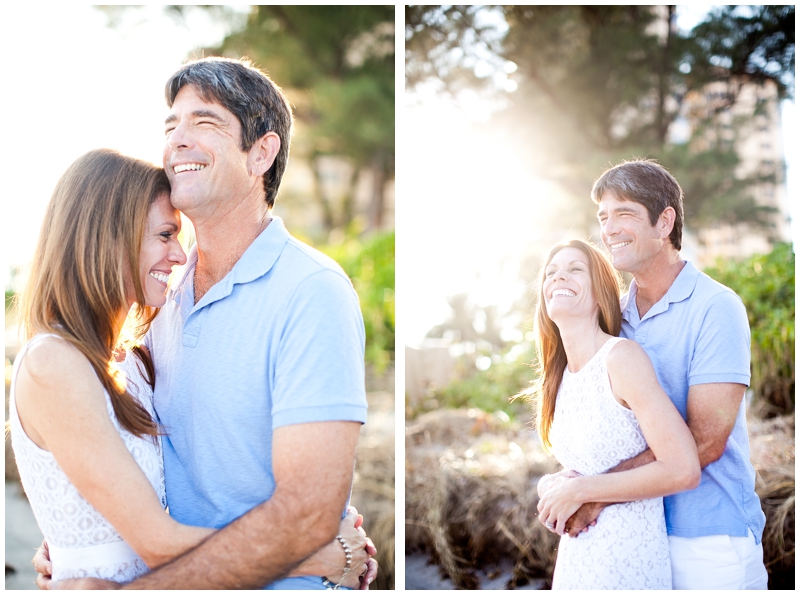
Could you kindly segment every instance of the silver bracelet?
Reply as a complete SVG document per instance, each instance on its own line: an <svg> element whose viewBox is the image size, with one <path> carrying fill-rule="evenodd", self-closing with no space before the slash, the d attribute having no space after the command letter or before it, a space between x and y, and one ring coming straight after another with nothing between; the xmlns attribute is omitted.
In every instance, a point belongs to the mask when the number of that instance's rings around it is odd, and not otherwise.
<svg viewBox="0 0 800 595"><path fill-rule="evenodd" d="M323 584L327 590L339 590L343 582L351 570L352 551L344 538L340 535L336 535L336 538L342 546L345 553L346 561L342 576L338 583L334 585L330 580L326 579L323 580Z"/></svg>

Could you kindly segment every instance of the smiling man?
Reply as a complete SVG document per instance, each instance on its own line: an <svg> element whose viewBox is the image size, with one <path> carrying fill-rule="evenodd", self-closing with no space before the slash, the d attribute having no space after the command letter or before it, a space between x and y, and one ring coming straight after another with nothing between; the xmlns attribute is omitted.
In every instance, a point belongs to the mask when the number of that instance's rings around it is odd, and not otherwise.
<svg viewBox="0 0 800 595"><path fill-rule="evenodd" d="M189 587L188 576L198 588L252 587L270 583L270 588L324 588L319 576L279 580L290 568L333 539L349 492L360 425L367 419L363 371L364 330L357 298L348 278L336 263L290 236L280 219L270 215L288 159L292 119L290 108L279 88L261 72L240 61L211 58L186 64L166 84L166 100L171 109L165 123L164 166L172 186L171 202L193 222L197 240L183 278L177 281L149 336L158 379L154 397L156 411L169 436L164 439L165 474L170 515L186 524L225 528L185 557L141 579L140 588Z"/></svg>
<svg viewBox="0 0 800 595"><path fill-rule="evenodd" d="M187 64L172 76L165 89L170 112L165 124L164 165L172 186L171 200L194 224L198 245L190 252L186 275L174 285L169 302L155 322L150 336L158 382L154 397L157 414L169 434L164 441L165 473L170 514L182 523L226 528L182 558L130 585L141 588L235 588L270 584L270 588L324 588L319 576L279 580L290 568L333 539L349 492L360 425L367 419L363 371L364 332L357 297L341 268L328 258L291 237L280 219L270 215L288 159L292 119L290 108L280 89L259 71L240 61L211 58Z"/></svg>
<svg viewBox="0 0 800 595"><path fill-rule="evenodd" d="M756 474L751 464L743 398L749 380L750 336L746 311L738 295L701 272L680 256L683 220L683 192L674 177L653 160L637 160L622 163L604 172L594 185L591 196L597 206L603 243L611 253L614 268L631 273L634 278L628 294L622 298L622 336L637 341L650 356L660 383L686 421L696 441L703 474L698 488L664 498L674 589L767 589L767 575L763 562L761 540L765 517L754 489ZM573 537L598 517L606 504L595 503L584 505L567 523ZM619 471L646 464L655 459L649 450L610 471Z"/></svg>

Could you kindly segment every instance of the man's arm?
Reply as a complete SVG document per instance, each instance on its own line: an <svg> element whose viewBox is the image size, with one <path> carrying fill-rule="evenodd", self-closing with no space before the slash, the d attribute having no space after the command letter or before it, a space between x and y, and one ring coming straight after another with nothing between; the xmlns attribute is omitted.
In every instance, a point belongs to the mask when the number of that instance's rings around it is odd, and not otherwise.
<svg viewBox="0 0 800 595"><path fill-rule="evenodd" d="M721 458L726 447L727 441L733 429L746 387L742 384L728 383L697 384L689 388L687 403L687 423L696 441L701 469Z"/></svg>
<svg viewBox="0 0 800 595"><path fill-rule="evenodd" d="M701 469L721 458L734 425L746 386L740 384L730 383L710 383L691 386L688 393L687 404L687 424L696 442ZM609 503L585 503L568 521L566 527L571 537L575 537L597 519L600 513ZM629 470L652 462L656 459L648 448L638 455L621 463L608 471L609 473Z"/></svg>
<svg viewBox="0 0 800 595"><path fill-rule="evenodd" d="M320 422L285 426L276 429L273 436L273 464L276 486L273 496L213 535L194 549L124 587L128 589L230 589L257 588L283 577L295 566L335 537L350 488L360 422Z"/></svg>

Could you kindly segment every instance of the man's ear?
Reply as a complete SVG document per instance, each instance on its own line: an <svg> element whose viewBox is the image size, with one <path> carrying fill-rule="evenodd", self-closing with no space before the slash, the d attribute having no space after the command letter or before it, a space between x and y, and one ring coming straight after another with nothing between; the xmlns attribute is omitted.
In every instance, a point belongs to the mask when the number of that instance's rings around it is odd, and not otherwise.
<svg viewBox="0 0 800 595"><path fill-rule="evenodd" d="M673 230L675 222L676 214L674 208L668 205L664 210L659 217L657 224L659 228L659 235L665 239L669 237Z"/></svg>
<svg viewBox="0 0 800 595"><path fill-rule="evenodd" d="M252 175L259 177L264 175L271 167L280 149L281 141L276 132L270 131L256 141L248 152L248 172Z"/></svg>

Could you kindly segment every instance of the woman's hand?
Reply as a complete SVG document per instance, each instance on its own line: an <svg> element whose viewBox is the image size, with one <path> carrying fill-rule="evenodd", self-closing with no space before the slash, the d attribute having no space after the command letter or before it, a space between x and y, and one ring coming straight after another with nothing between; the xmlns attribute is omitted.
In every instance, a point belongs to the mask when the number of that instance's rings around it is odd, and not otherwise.
<svg viewBox="0 0 800 595"><path fill-rule="evenodd" d="M38 588L43 590L48 589L48 586L51 581L52 569L52 564L49 557L49 549L46 540L43 540L42 544L37 550L32 560L32 563L37 574L35 582Z"/></svg>
<svg viewBox="0 0 800 595"><path fill-rule="evenodd" d="M363 519L354 507L349 507L346 515L340 523L339 533L344 539L352 552L352 558L350 564L350 571L340 585L353 589L368 589L369 585L377 576L378 564L370 557L376 555L377 551L361 526ZM345 552L340 542L336 539L319 550L292 571L291 576L302 576L313 575L325 577L334 584L338 583L342 577L346 562Z"/></svg>
<svg viewBox="0 0 800 595"><path fill-rule="evenodd" d="M581 482L580 475L574 472L562 473L554 475L550 481L545 485L545 491L541 493L538 508L540 521L550 530L560 535L564 535L566 522L580 507L584 502L581 496Z"/></svg>
<svg viewBox="0 0 800 595"><path fill-rule="evenodd" d="M556 478L562 477L571 478L580 476L579 472L569 469L563 469L562 471L552 474L545 475L541 477L537 485L537 492L540 499L551 488Z"/></svg>

